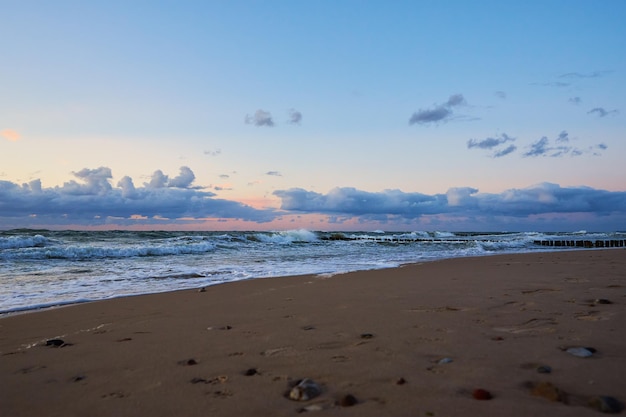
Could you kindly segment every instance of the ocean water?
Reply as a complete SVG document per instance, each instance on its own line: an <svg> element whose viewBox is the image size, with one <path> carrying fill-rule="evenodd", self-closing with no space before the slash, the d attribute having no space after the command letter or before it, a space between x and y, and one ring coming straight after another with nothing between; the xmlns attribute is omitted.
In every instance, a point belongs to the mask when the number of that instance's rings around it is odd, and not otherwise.
<svg viewBox="0 0 626 417"><path fill-rule="evenodd" d="M584 231L569 233L461 233L439 232L387 233L381 231L371 232L317 232L306 230L275 232L149 232L114 231L95 232L30 230L0 231L0 314L44 307L133 295L207 286L230 281L305 274L332 275L350 271L386 268L411 263L448 258L542 251L569 250L573 248L539 246L535 241L548 240L583 240L626 239L626 233L588 233Z"/></svg>

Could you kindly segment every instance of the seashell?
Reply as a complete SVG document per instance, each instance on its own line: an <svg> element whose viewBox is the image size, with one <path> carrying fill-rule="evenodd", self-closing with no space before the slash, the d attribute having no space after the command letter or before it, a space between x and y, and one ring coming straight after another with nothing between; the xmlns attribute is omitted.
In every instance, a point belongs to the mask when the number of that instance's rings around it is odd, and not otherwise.
<svg viewBox="0 0 626 417"><path fill-rule="evenodd" d="M291 389L289 393L289 399L296 401L307 401L320 395L322 390L320 386L316 382L308 378L306 378L301 380L298 384Z"/></svg>

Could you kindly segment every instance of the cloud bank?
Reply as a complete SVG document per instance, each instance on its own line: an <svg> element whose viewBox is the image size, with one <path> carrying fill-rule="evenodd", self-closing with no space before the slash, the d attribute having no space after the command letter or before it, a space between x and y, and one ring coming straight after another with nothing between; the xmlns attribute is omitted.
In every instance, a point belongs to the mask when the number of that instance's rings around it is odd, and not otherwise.
<svg viewBox="0 0 626 417"><path fill-rule="evenodd" d="M297 188L273 192L282 201L281 209L291 211L350 216L359 216L375 219L385 218L389 220L395 217L413 219L428 215L443 215L524 217L555 213L590 213L601 217L618 211L623 216L626 212L626 192L614 192L584 187L564 187L550 183L543 183L523 189L510 189L499 194L481 193L477 189L469 187L450 188L445 194L430 195L418 193L408 193L397 190L387 190L380 192L369 192L351 188L336 188L325 194Z"/></svg>
<svg viewBox="0 0 626 417"><path fill-rule="evenodd" d="M239 202L217 198L216 194L194 184L195 175L189 167L181 167L178 175L172 177L157 169L142 186L136 186L132 178L125 176L113 186L111 170L105 166L94 169L85 169L72 173L75 178L60 186L45 188L39 179L21 185L7 181L0 181L0 228L36 227L73 228L89 226L107 226L117 228L144 226L154 228L191 223L200 226L205 219L218 219L224 224L241 220L259 225L259 228L273 228L274 222L288 217L315 216L315 227L340 229L347 223L364 225L363 231L371 224L388 225L390 230L424 230L438 221L437 230L460 230L512 230L506 226L514 223L516 229L540 230L538 219L549 217L542 230L555 230L554 216L564 220L560 229L577 230L591 224L611 230L626 223L626 191L615 192L585 187L562 187L556 184L544 183L521 189L512 189L499 193L482 193L474 187L454 187L441 194L428 194L390 190L371 192L349 187L335 188L325 194L298 188L274 191L273 195L280 200L280 209L257 209ZM575 226L572 219L585 215L585 223ZM476 142L476 146L493 149L491 142ZM492 139L496 142L507 141L507 135ZM326 223L320 223L319 215L326 216ZM566 134L561 134L559 141L566 142ZM215 185L215 190L228 188ZM276 175L270 170L267 175Z"/></svg>
<svg viewBox="0 0 626 417"><path fill-rule="evenodd" d="M189 167L181 167L179 175L171 178L160 170L155 171L148 182L137 188L130 177L124 176L115 187L111 184L112 172L107 166L95 169L85 169L73 173L75 180L68 181L59 187L43 188L40 179L21 185L6 181L0 181L0 227L12 227L41 224L70 225L131 224L142 223L182 222L186 219L218 218L247 220L261 223L273 220L278 215L270 210L259 210L237 202L215 198L216 194L202 190L202 187L191 186L196 177Z"/></svg>

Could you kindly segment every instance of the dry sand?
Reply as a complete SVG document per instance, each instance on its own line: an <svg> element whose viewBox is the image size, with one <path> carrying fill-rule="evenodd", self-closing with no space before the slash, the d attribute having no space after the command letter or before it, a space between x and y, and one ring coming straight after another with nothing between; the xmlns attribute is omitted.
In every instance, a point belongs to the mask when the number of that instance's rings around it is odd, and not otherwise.
<svg viewBox="0 0 626 417"><path fill-rule="evenodd" d="M252 280L207 287L205 292L187 291L115 299L0 318L0 416L288 416L304 412L322 416L594 416L601 413L587 405L592 396L611 396L622 402L626 401L626 251L619 249L495 256L449 260L326 277L306 276ZM323 393L312 400L297 403L284 395L301 378L310 378L320 385ZM597 351L589 358L579 358L562 350L569 347L590 347ZM490 392L492 400L476 400L472 395L479 387ZM45 346L49 339L63 339L62 347ZM551 373L539 373L539 366L551 367Z"/></svg>

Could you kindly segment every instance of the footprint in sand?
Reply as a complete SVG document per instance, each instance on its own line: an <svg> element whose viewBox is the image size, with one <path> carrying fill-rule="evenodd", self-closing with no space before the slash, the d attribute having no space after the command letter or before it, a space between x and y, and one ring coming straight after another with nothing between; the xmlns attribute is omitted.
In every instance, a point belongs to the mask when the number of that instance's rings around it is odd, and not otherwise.
<svg viewBox="0 0 626 417"><path fill-rule="evenodd" d="M554 319L550 318L533 318L521 324L516 326L504 327L498 327L493 329L494 331L505 332L515 334L538 334L551 333L555 332L556 328L554 326L558 324Z"/></svg>

